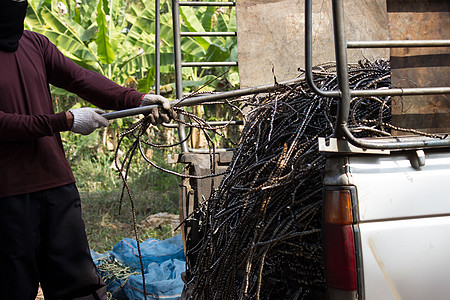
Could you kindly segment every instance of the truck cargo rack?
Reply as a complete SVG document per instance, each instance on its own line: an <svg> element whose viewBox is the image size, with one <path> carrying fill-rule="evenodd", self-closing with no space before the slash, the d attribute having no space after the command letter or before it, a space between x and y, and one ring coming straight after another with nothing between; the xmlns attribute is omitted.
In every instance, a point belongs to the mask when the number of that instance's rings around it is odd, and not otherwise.
<svg viewBox="0 0 450 300"><path fill-rule="evenodd" d="M189 6L193 7L197 6L210 6L235 7L235 2L218 2L196 1L186 1L172 0L173 37L174 45L175 76L176 99L182 99L183 95L182 70L183 67L216 67L237 66L238 62L182 62L181 49L181 37L212 36L237 36L237 32L182 32L181 30L179 10L181 6ZM181 122L178 126L178 133L180 141L182 141L181 146L182 153L193 152L196 150L188 147L188 144L186 138L185 127ZM184 121L184 116L180 115L181 120Z"/></svg>
<svg viewBox="0 0 450 300"><path fill-rule="evenodd" d="M188 107L210 102L214 102L220 100L231 98L236 98L245 96L252 95L274 91L278 89L280 85L287 85L295 83L301 81L305 79L303 76L298 78L294 79L278 83L279 84L272 84L240 89L212 94L208 94L194 97L186 99L182 101L183 106ZM147 114L151 112L158 105L151 105L147 106L121 110L102 114L105 118L109 120L131 116L142 114ZM181 100L177 99L170 102L172 106L179 104Z"/></svg>
<svg viewBox="0 0 450 300"><path fill-rule="evenodd" d="M313 92L324 97L328 97L339 98L339 102L335 130L334 138L340 139L344 139L354 146L364 149L398 150L409 149L421 149L435 147L450 147L450 141L447 137L443 139L423 137L411 140L403 140L399 139L386 141L382 142L378 141L356 138L349 129L347 125L349 114L351 97L356 96L391 96L424 95L450 94L450 87L399 88L395 88L383 90L351 90L349 86L347 55L347 49L352 48L385 48L408 47L450 47L450 40L400 40L378 41L347 41L344 26L344 13L343 0L332 0L333 20L335 49L338 83L339 90L324 91L318 88L313 81L312 60L312 0L305 0L305 69L306 81Z"/></svg>

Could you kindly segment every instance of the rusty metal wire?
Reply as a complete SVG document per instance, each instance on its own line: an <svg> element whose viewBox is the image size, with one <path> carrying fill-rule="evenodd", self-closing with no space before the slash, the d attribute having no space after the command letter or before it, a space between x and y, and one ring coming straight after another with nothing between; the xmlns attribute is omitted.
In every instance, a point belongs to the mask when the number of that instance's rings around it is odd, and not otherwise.
<svg viewBox="0 0 450 300"><path fill-rule="evenodd" d="M307 299L324 288L324 266L321 239L322 187L325 159L318 151L317 138L332 136L337 100L318 96L311 92L305 82L289 86L281 86L277 92L254 99L254 108L247 116L247 122L225 178L201 210L199 221L202 239L186 253L198 257L189 270L189 292L192 299ZM390 122L390 98L386 97L352 99L350 127L356 134L368 136L389 135L385 124ZM390 84L390 70L387 61L378 61L373 63L365 62L350 68L350 83L353 88L388 88ZM315 82L322 89L328 90L337 88L337 80L333 65L329 64L316 69Z"/></svg>

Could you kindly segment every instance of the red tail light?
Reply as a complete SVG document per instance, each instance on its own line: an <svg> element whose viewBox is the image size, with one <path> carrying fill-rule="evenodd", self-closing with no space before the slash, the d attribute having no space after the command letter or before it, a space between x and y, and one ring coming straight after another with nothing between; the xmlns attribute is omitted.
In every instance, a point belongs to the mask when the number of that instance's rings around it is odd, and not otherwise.
<svg viewBox="0 0 450 300"><path fill-rule="evenodd" d="M327 287L335 289L349 291L357 291L357 273L354 234L352 225L353 221L351 194L349 190L337 190L335 191L325 191L324 204L324 238Z"/></svg>

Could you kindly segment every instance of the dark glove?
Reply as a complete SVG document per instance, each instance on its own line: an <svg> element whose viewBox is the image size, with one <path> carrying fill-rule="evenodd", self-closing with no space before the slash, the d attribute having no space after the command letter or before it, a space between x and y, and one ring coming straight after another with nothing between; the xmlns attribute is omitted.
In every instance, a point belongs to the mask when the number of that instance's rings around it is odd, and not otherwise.
<svg viewBox="0 0 450 300"><path fill-rule="evenodd" d="M171 112L170 114L171 106L169 100L164 97L159 95L148 94L143 97L141 102L141 106L146 106L155 104L160 105L159 107L152 109L151 114L149 114L150 122L153 124L160 124L164 122L166 123L170 122L170 118Z"/></svg>
<svg viewBox="0 0 450 300"><path fill-rule="evenodd" d="M101 109L86 107L78 108L69 110L72 114L74 118L73 123L71 130L73 132L82 134L87 135L91 133L96 129L108 126L109 124L108 120L99 114L105 113Z"/></svg>

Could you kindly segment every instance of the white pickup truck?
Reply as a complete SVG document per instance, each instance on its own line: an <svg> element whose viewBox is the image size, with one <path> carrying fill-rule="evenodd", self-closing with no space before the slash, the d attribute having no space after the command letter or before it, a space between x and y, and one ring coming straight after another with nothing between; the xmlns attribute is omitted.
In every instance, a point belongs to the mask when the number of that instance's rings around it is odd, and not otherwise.
<svg viewBox="0 0 450 300"><path fill-rule="evenodd" d="M364 299L395 300L450 299L450 188L450 140L444 134L437 138L418 136L366 139L355 138L347 127L349 101L353 96L370 97L370 91L349 90L346 54L347 48L368 47L406 48L439 46L448 49L449 40L440 40L368 42L348 42L345 38L342 1L333 0L336 55L340 87L335 91L322 91L317 89L312 81L311 64L311 0L306 0L306 64L311 88L319 94L340 98L340 108L335 129L335 137L327 140L320 139L319 150L328 155L324 185L323 236L326 266L326 282L328 299ZM448 104L449 88L442 87L426 88L395 88L375 93L393 96L441 95L440 101ZM441 1L408 1L409 8L412 12L415 3L417 7L438 5L445 6ZM448 8L447 2L442 26L433 24L441 29L449 30ZM443 68L442 81L448 86L448 69ZM448 129L450 121L448 113L441 126ZM449 63L443 54L440 63L445 66ZM448 32L443 34L448 37Z"/></svg>
<svg viewBox="0 0 450 300"><path fill-rule="evenodd" d="M326 258L326 277L329 299L450 299L450 237L450 198L448 185L450 177L450 149L431 149L423 151L400 151L387 154L342 154L332 155L328 159L324 184L324 239Z"/></svg>

